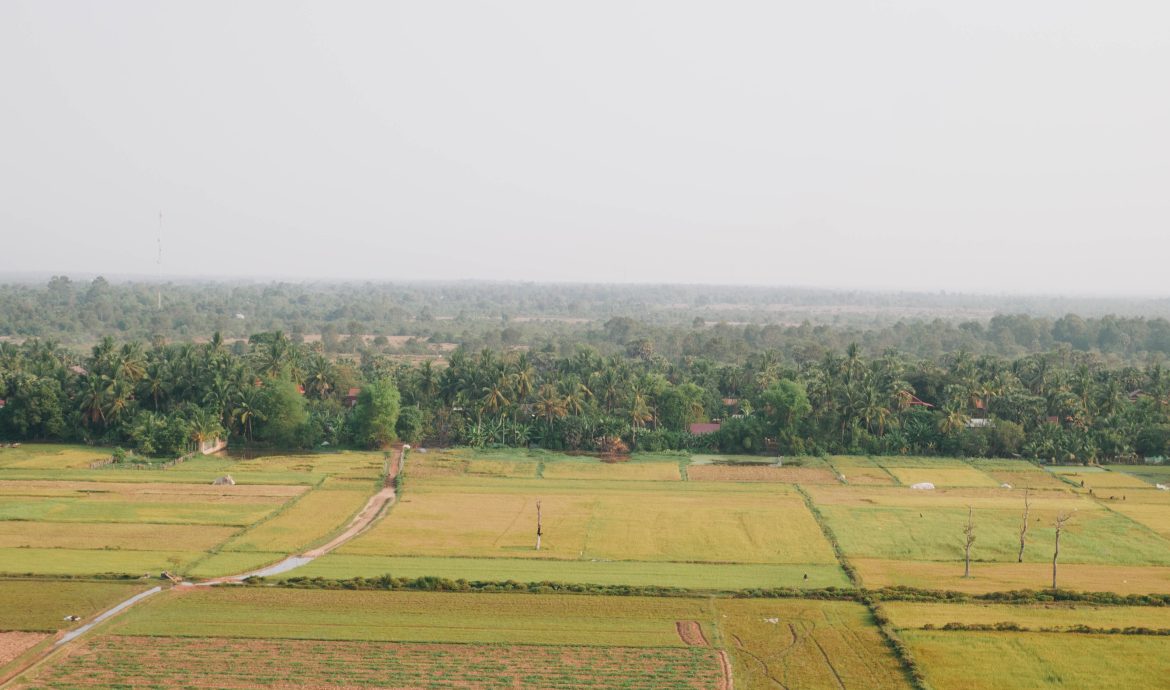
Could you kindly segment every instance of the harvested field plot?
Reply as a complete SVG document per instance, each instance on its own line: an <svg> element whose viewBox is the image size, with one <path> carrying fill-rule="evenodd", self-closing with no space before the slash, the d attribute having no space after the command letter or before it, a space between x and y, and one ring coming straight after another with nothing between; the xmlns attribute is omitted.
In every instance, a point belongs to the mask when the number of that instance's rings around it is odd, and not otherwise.
<svg viewBox="0 0 1170 690"><path fill-rule="evenodd" d="M898 483L898 479L888 471L883 468L877 467L855 466L857 467L842 467L838 468L841 475L845 477L845 483L854 486L890 486Z"/></svg>
<svg viewBox="0 0 1170 690"><path fill-rule="evenodd" d="M483 581L558 582L608 585L663 586L718 590L782 587L849 587L849 582L837 564L718 564L622 561L583 561L493 558L394 557L341 555L334 552L288 574L292 576L336 578L377 577L387 574L403 577L432 576Z"/></svg>
<svg viewBox="0 0 1170 690"><path fill-rule="evenodd" d="M1032 471L1015 471L990 469L985 472L997 482L1009 484L1014 489L1041 489L1064 490L1071 488L1067 483L1049 473L1042 470Z"/></svg>
<svg viewBox="0 0 1170 690"><path fill-rule="evenodd" d="M1045 628L1064 630L1077 626L1105 628L1143 627L1153 629L1170 629L1170 608L1146 606L1096 606L1080 603L1051 602L1043 604L1013 605L970 602L961 604L937 603L888 602L883 605L895 626L904 629L920 629L927 624L940 628L951 622L969 625L993 625L1007 621L1035 631Z"/></svg>
<svg viewBox="0 0 1170 690"><path fill-rule="evenodd" d="M762 563L835 563L833 552L799 496L773 486L682 482L592 482L585 491L577 481L519 480L489 485L466 480L436 480L412 483L390 517L338 551L349 555L478 556L577 559ZM543 505L544 544L540 552L534 550L537 498Z"/></svg>
<svg viewBox="0 0 1170 690"><path fill-rule="evenodd" d="M712 689L725 687L717 651L706 648L653 649L532 646L406 644L391 643L207 639L104 637L88 643L83 648L45 671L25 688L136 687L187 688L264 687L271 685L333 689L365 687L396 688L451 687L456 688L505 687L676 688Z"/></svg>
<svg viewBox="0 0 1170 690"><path fill-rule="evenodd" d="M1092 489L1097 493L1103 495L1116 494L1120 496L1126 489L1149 490L1149 484L1138 477L1119 472L1103 472L1101 473L1077 474L1062 474L1065 478L1078 483L1083 480L1086 488Z"/></svg>
<svg viewBox="0 0 1170 690"><path fill-rule="evenodd" d="M1170 647L1162 637L1143 636L1052 633L963 632L957 631L905 631L903 637L924 669L929 683L940 690L998 690L1002 688L1067 688L1122 689L1159 687L1170 674Z"/></svg>
<svg viewBox="0 0 1170 690"><path fill-rule="evenodd" d="M813 484L840 484L832 471L824 468L728 465L697 465L688 468L688 478L693 481L771 482Z"/></svg>
<svg viewBox="0 0 1170 690"><path fill-rule="evenodd" d="M971 467L900 467L892 466L887 469L903 484L908 486L922 482L929 482L939 487L997 487L1000 483L987 474Z"/></svg>
<svg viewBox="0 0 1170 690"><path fill-rule="evenodd" d="M567 644L597 646L684 647L675 627L678 620L712 621L714 616L707 599L556 595L310 590L247 587L187 588L167 597L157 598L126 614L116 627L116 634L269 638L525 644Z"/></svg>
<svg viewBox="0 0 1170 690"><path fill-rule="evenodd" d="M1043 589L1051 587L1051 563L972 563L972 577L964 579L962 561L934 562L856 558L851 561L860 573L864 586L874 588L893 586L906 586L928 589L942 589L973 593L999 592L1022 589ZM1065 589L1128 594L1144 594L1170 592L1170 568L1102 565L1087 565L1068 563L1059 567L1059 584Z"/></svg>
<svg viewBox="0 0 1170 690"><path fill-rule="evenodd" d="M25 652L49 637L48 633L10 631L8 632L0 632L0 668L18 657Z"/></svg>
<svg viewBox="0 0 1170 690"><path fill-rule="evenodd" d="M715 603L725 644L732 658L736 688L893 688L910 688L899 664L880 635L866 607L852 602L819 602L796 600L719 600Z"/></svg>
<svg viewBox="0 0 1170 690"><path fill-rule="evenodd" d="M971 467L961 459L948 457L902 456L874 456L869 459L876 464L888 468L953 468L958 469Z"/></svg>
<svg viewBox="0 0 1170 690"><path fill-rule="evenodd" d="M681 479L678 462L629 462L607 463L594 459L586 460L574 459L545 463L542 476L547 479L631 480L662 481L678 481Z"/></svg>
<svg viewBox="0 0 1170 690"><path fill-rule="evenodd" d="M0 631L54 632L75 625L62 620L65 615L76 615L88 618L148 588L150 584L110 582L59 581L6 579L0 581Z"/></svg>

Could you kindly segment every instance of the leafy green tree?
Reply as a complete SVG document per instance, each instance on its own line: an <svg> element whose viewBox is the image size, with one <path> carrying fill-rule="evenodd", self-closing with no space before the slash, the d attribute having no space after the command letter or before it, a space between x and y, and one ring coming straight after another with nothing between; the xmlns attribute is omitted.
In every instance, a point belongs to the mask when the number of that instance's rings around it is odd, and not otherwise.
<svg viewBox="0 0 1170 690"><path fill-rule="evenodd" d="M362 388L353 412L355 439L358 444L374 448L383 448L396 440L396 427L400 412L400 398L398 390L392 381L383 379L371 383Z"/></svg>

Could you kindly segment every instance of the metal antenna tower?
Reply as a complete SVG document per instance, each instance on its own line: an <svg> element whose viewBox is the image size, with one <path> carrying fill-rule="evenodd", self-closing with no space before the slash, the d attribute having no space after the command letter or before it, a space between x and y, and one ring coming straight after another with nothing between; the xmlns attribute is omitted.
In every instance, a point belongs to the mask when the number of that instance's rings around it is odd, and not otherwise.
<svg viewBox="0 0 1170 690"><path fill-rule="evenodd" d="M162 232L163 216L161 210L158 215L157 253L156 266L157 292L157 308L161 311L161 288L162 244Z"/></svg>

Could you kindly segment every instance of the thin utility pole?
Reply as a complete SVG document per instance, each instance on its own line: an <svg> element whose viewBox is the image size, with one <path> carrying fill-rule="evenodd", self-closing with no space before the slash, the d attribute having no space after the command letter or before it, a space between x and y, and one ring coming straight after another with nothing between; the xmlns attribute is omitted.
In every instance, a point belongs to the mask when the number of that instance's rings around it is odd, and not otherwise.
<svg viewBox="0 0 1170 690"><path fill-rule="evenodd" d="M536 543L536 550L539 551L541 547L542 529L542 523L541 500L536 500L537 518Z"/></svg>
<svg viewBox="0 0 1170 690"><path fill-rule="evenodd" d="M157 293L157 308L161 311L161 284L162 274L161 270L162 262L162 241L163 215L160 209L158 216L157 253L156 265Z"/></svg>

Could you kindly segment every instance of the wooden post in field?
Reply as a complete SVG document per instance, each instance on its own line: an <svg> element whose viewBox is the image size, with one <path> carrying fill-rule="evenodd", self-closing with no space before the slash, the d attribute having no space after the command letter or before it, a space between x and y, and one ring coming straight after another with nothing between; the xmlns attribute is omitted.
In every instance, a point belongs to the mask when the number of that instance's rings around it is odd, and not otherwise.
<svg viewBox="0 0 1170 690"><path fill-rule="evenodd" d="M1018 557L1018 563L1022 563L1025 549L1026 538L1026 534L1029 524L1029 513L1030 507L1029 494L1029 490L1025 488L1024 501L1024 507L1023 520L1020 532L1019 541L1020 543Z"/></svg>
<svg viewBox="0 0 1170 690"><path fill-rule="evenodd" d="M965 540L965 565L964 578L970 577L970 556L971 548L975 540L973 520L973 509L968 505L968 521L964 530Z"/></svg>
<svg viewBox="0 0 1170 690"><path fill-rule="evenodd" d="M536 544L536 550L539 551L541 547L542 529L542 521L541 502L539 499L536 501L537 517Z"/></svg>
<svg viewBox="0 0 1170 690"><path fill-rule="evenodd" d="M1059 513L1054 524L1055 528L1055 541L1052 572L1052 588L1057 590L1057 564L1059 552L1059 547L1060 539L1065 522L1071 517L1071 513Z"/></svg>

